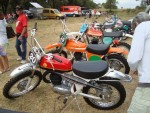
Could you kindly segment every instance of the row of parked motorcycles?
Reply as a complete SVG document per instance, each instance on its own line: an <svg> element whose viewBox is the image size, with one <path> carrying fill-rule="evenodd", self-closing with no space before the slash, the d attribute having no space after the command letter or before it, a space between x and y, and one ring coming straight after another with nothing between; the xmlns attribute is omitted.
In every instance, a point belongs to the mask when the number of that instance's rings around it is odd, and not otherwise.
<svg viewBox="0 0 150 113"><path fill-rule="evenodd" d="M41 47L35 36L37 29L37 23L35 23L34 27L31 31L31 37L30 50L28 58L28 63L20 66L13 70L10 75L10 79L5 85L3 89L3 94L6 98L10 99L14 99L23 95L35 89L39 85L42 80L46 83L51 85L54 92L58 93L64 96L64 99L67 99L66 97L73 96L75 99L78 95L83 96L86 103L95 108L103 110L109 110L114 109L118 107L124 103L126 96L126 91L122 83L123 82L131 82L132 78L129 74L130 69L128 64L126 58L130 49L130 45L124 42L125 38L125 32L120 30L110 32L106 32L104 28L106 25L98 25L97 22L94 22L90 25L86 23L86 19L80 28L80 32L67 32L67 27L63 18L59 20L63 23L63 31L59 38L59 42L52 44L47 45L44 49ZM122 49L126 47L128 49ZM93 26L98 26L96 28ZM65 103L68 101L66 100Z"/></svg>

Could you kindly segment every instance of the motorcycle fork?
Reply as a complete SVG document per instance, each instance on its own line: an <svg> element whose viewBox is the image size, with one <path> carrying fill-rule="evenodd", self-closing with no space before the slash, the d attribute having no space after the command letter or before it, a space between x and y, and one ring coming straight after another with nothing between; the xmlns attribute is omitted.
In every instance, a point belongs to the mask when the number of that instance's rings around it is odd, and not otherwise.
<svg viewBox="0 0 150 113"><path fill-rule="evenodd" d="M31 82L32 82L32 79L34 75L35 69L36 71L36 66L34 66L31 74L28 79L27 85L26 85L25 89L29 89L27 88L29 87Z"/></svg>

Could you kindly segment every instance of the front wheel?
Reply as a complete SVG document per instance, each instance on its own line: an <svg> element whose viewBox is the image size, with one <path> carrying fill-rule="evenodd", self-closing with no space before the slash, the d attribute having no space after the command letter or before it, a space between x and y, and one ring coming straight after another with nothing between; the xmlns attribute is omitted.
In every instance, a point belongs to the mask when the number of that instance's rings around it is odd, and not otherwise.
<svg viewBox="0 0 150 113"><path fill-rule="evenodd" d="M99 90L91 87L84 87L83 89L83 93L90 95L99 97L99 100L91 98L84 97L84 100L91 106L97 109L105 110L109 110L114 109L118 107L123 104L124 101L126 97L126 92L124 86L119 82L112 81L114 82L108 81L110 82L106 81L100 81L96 83L97 87L101 88L103 90ZM113 79L108 79L111 80Z"/></svg>
<svg viewBox="0 0 150 113"><path fill-rule="evenodd" d="M41 72L37 71L34 72L33 76L29 76L32 74L32 71L28 71L23 73L22 73L19 75L15 77L10 79L5 85L3 89L3 94L6 98L11 99L13 99L23 95L35 89L40 83L42 79L42 75Z"/></svg>
<svg viewBox="0 0 150 113"><path fill-rule="evenodd" d="M118 54L111 54L107 56L108 60L108 61L110 68L112 68L123 73L128 74L129 74L130 68L126 59L122 56Z"/></svg>

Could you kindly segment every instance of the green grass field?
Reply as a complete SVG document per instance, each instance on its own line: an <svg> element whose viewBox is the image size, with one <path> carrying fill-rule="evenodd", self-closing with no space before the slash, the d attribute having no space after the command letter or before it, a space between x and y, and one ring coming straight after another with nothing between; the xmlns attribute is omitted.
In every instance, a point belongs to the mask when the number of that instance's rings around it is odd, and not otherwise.
<svg viewBox="0 0 150 113"><path fill-rule="evenodd" d="M9 75L13 69L20 65L20 62L16 61L17 55L17 53L15 47L15 38L9 40L8 57L9 59L10 71L2 75L0 75L0 108L8 109L16 111L26 112L33 113L59 113L61 110L63 106L63 98L58 99L56 98L60 95L53 92L52 89L50 85L43 82L33 91L25 95L14 100L10 100L5 98L2 93L3 87L10 78ZM36 21L37 23L38 28L37 32L36 37L38 41L39 41L42 47L46 46L47 44L52 43L50 44L57 42L60 34L62 30L62 26L60 21L58 20L51 19L45 20L36 20L32 19L34 20L29 20L29 24L28 29L29 31L33 26ZM126 113L136 86L137 84L137 76L133 74L133 81L130 83L123 83L125 87L127 93L125 102L119 108L112 110L107 111L99 110L93 108L86 103L81 96L77 97L80 106L83 113ZM81 17L74 17L76 18L69 17L71 18L67 18L67 25L71 32L72 31L79 31L79 29L85 18ZM79 113L79 112L75 103L73 103L66 109L64 113ZM125 14L127 15L122 16L120 17L124 20L130 19L133 16ZM104 21L104 17L100 17L99 19L98 17L98 22L102 23ZM89 23L94 19L92 18L87 20ZM28 41L30 42L30 31ZM12 24L13 28L15 27L14 23L13 25ZM28 50L29 52L29 48L28 46ZM70 97L69 102L71 99Z"/></svg>

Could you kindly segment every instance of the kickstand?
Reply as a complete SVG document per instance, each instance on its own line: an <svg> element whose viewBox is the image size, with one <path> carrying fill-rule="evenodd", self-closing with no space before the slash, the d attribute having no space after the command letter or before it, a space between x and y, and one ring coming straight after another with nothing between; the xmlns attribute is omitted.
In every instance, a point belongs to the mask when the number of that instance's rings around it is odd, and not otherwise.
<svg viewBox="0 0 150 113"><path fill-rule="evenodd" d="M67 108L67 106L68 108L70 104L74 101L75 101L80 112L81 113L82 113L80 108L79 105L78 101L77 100L76 96L74 96L74 97L70 102L66 104L66 102L63 104L65 104L60 113L63 113ZM66 101L66 100L65 99L65 101Z"/></svg>

